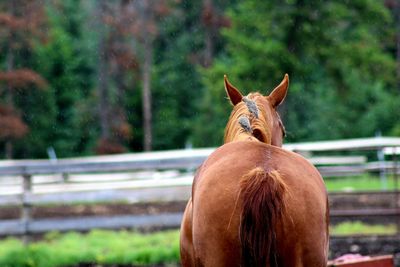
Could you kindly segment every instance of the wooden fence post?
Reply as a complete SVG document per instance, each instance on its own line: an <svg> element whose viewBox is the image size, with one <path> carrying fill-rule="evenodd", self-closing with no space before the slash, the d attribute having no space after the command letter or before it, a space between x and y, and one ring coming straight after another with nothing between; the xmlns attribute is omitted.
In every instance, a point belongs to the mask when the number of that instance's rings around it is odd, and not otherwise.
<svg viewBox="0 0 400 267"><path fill-rule="evenodd" d="M23 177L23 183L22 204L22 209L21 220L23 224L23 242L26 246L30 241L29 230L29 223L31 219L31 204L29 198L31 194L32 186L32 176L29 174L24 174Z"/></svg>
<svg viewBox="0 0 400 267"><path fill-rule="evenodd" d="M398 211L400 208L400 203L399 205L400 198L399 191L398 176L397 171L398 173L397 164L397 151L398 147L393 147L393 156L392 160L393 164L393 175L395 190L395 207ZM397 224L396 223L397 229L397 235L400 235L400 217L396 218Z"/></svg>

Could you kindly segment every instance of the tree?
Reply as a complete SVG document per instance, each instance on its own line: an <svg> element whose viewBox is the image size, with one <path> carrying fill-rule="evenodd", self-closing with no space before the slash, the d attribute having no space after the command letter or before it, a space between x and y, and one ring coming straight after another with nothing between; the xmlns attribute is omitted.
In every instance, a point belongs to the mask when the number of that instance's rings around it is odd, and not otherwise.
<svg viewBox="0 0 400 267"><path fill-rule="evenodd" d="M36 68L46 79L48 83L48 88L54 107L54 117L51 122L52 126L50 141L58 156L62 157L71 156L75 154L84 152L88 149L86 127L82 121L93 114L89 114L79 113L79 107L85 104L82 99L89 96L92 87L93 73L94 71L88 56L91 54L86 47L87 40L83 33L84 29L84 18L86 10L84 9L80 0L72 0L68 1L52 0L47 7L48 26L47 39L45 44L36 47L36 60L37 64Z"/></svg>
<svg viewBox="0 0 400 267"><path fill-rule="evenodd" d="M100 1L98 6L99 10L99 23L102 27L99 42L99 69L98 73L99 81L99 108L101 128L101 135L97 147L97 153L117 153L127 151L124 142L130 139L132 134L131 126L127 122L127 117L125 111L125 93L129 87L133 88L132 84L128 85L127 82L133 83L135 74L137 70L138 66L135 53L129 45L131 38L131 29L134 25L130 16L131 8L131 1L119 1L111 3L106 1ZM128 75L132 79L127 79Z"/></svg>
<svg viewBox="0 0 400 267"><path fill-rule="evenodd" d="M126 69L125 75L120 72L119 78L114 80L121 81L122 76L130 76L130 79L125 79L129 83L122 86L117 86L119 89L123 87L132 89L137 88L141 88L141 100L134 105L143 107L140 111L142 124L138 126L137 121L133 123L135 128L134 137L136 140L141 134L143 141L139 146L145 150L151 150L153 146L153 119L152 86L154 54L154 44L159 32L158 25L159 21L167 16L170 11L170 3L167 1L140 1L124 0L119 2L120 6L114 17L109 19L114 28L119 32L118 43L118 47L124 47L125 52L129 52L132 57L132 68ZM130 49L126 48L126 44L130 44Z"/></svg>
<svg viewBox="0 0 400 267"><path fill-rule="evenodd" d="M155 41L155 62L153 70L153 103L152 108L155 120L153 124L153 145L154 149L165 149L182 148L190 141L191 129L190 125L193 119L196 115L196 101L200 99L202 86L201 86L196 67L201 63L203 47L203 36L195 33L201 32L201 25L199 22L201 6L201 2L191 1L187 1L174 6L170 16L166 17Z"/></svg>
<svg viewBox="0 0 400 267"><path fill-rule="evenodd" d="M167 1L160 1L149 0L145 1L132 1L132 16L137 19L132 23L134 27L132 32L135 39L139 45L136 48L137 55L140 55L141 67L142 95L143 121L143 146L145 151L151 150L153 145L153 135L152 124L153 120L152 103L152 95L151 82L153 66L154 41L159 32L158 25L159 20L169 14L170 10Z"/></svg>
<svg viewBox="0 0 400 267"><path fill-rule="evenodd" d="M2 28L1 34L3 38L1 45L2 50L5 51L5 69L0 72L1 93L6 101L1 104L0 111L1 126L0 135L1 140L5 142L5 157L12 158L14 153L13 142L25 136L28 131L28 126L17 109L16 102L18 102L17 95L23 90L28 90L32 88L44 88L47 84L40 75L31 69L24 67L25 60L23 55L27 55L29 48L33 47L34 41L40 34L40 28L43 22L43 6L41 1L37 1L18 0L16 1L9 1L0 5L0 24Z"/></svg>
<svg viewBox="0 0 400 267"><path fill-rule="evenodd" d="M173 6L170 15L164 19L155 43L155 59L153 81L153 91L154 99L152 108L155 119L153 126L155 149L165 149L182 148L192 143L193 129L193 120L202 115L198 113L198 104L201 99L204 90L198 70L200 66L206 67L211 64L215 55L223 50L223 44L219 32L220 28L229 26L230 22L223 12L224 7L232 5L234 1L184 1Z"/></svg>
<svg viewBox="0 0 400 267"><path fill-rule="evenodd" d="M228 14L232 22L232 27L222 31L227 43L227 53L220 55L211 68L202 72L205 77L203 82L207 90L203 99L201 112L203 116L198 120L196 145L216 145L220 143L224 125L230 110L229 104L223 102L224 96L222 77L226 73L235 84L244 91L259 90L266 94L288 71L291 79L289 94L282 112L288 131L290 141L337 138L374 135L375 129L381 129L384 133L390 131L390 123L396 121L392 113L381 114L384 106L393 112L397 109L392 100L398 98L391 89L394 84L395 62L385 47L385 40L391 25L391 16L382 2L367 0L352 1L344 3L340 1L271 1L263 2L248 0L239 3L236 8L231 9ZM372 117L379 118L371 125ZM208 137L205 144L204 136Z"/></svg>

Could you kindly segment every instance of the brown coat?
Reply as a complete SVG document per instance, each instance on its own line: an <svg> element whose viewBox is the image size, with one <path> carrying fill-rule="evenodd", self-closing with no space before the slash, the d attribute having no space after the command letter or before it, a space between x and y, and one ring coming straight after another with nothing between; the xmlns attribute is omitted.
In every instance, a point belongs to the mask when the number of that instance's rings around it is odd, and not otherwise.
<svg viewBox="0 0 400 267"><path fill-rule="evenodd" d="M198 170L193 183L192 196L187 205L181 227L181 260L183 266L228 267L242 266L251 267L319 267L326 266L329 236L328 232L329 216L327 194L322 178L316 169L305 159L299 155L277 147L281 145L284 131L275 109L285 98L288 83L287 75L284 80L267 98L257 93L249 95L245 101L254 101L244 109L240 92L225 80L228 95L235 106L226 129L225 139L226 143L211 154ZM247 125L238 124L236 119L246 115L248 119Z"/></svg>

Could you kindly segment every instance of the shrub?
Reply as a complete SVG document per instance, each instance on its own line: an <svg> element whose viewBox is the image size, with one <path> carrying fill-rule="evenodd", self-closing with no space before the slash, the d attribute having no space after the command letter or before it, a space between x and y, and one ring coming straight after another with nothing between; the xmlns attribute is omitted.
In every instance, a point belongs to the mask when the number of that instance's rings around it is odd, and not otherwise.
<svg viewBox="0 0 400 267"><path fill-rule="evenodd" d="M14 238L7 239L0 242L0 266L9 267L57 267L74 266L80 263L91 263L101 265L132 265L175 264L179 263L179 235L178 231L167 231L149 234L142 234L135 232L94 230L87 234L82 234L73 232L65 234L53 233L47 234L42 241L32 243L26 247L18 240Z"/></svg>

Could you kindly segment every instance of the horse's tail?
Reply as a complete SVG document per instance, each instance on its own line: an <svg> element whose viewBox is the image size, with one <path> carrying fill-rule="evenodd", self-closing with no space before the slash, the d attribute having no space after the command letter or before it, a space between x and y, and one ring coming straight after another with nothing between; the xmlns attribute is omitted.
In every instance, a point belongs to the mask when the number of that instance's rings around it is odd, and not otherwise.
<svg viewBox="0 0 400 267"><path fill-rule="evenodd" d="M240 224L240 234L242 267L254 267L277 266L276 243L276 225L281 219L282 214L285 209L285 205L283 195L287 191L286 185L278 171L266 171L259 166L251 171L241 179L239 192L242 205Z"/></svg>

